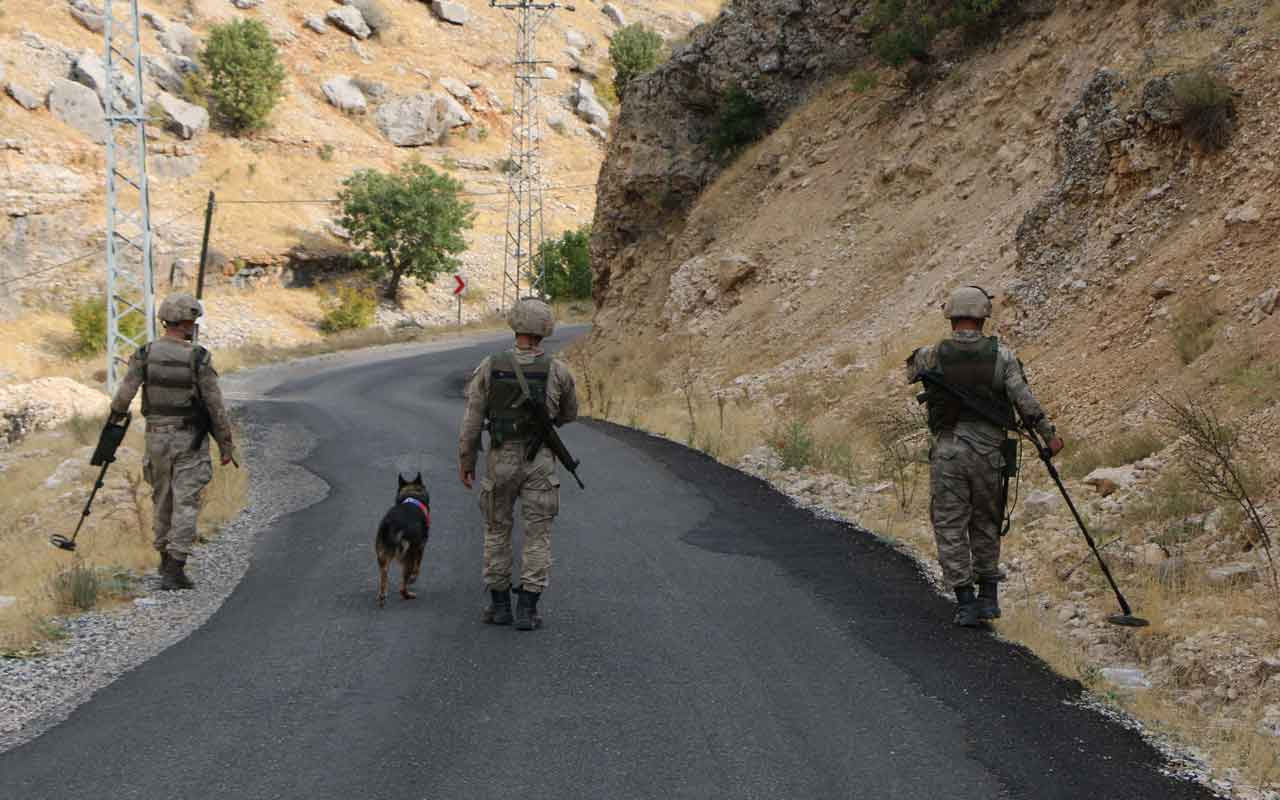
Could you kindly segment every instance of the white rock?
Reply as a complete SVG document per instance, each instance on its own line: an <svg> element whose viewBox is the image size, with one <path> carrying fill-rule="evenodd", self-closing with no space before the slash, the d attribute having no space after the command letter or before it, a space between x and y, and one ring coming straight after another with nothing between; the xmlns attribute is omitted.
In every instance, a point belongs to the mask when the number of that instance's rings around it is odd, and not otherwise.
<svg viewBox="0 0 1280 800"><path fill-rule="evenodd" d="M30 383L0 386L0 439L14 442L33 432L59 427L77 416L89 418L105 416L109 409L109 399L105 394L65 377L40 378Z"/></svg>
<svg viewBox="0 0 1280 800"><path fill-rule="evenodd" d="M1035 519L1051 512L1061 504L1060 495L1056 492L1052 492L1044 490L1031 490L1025 497L1022 504L1025 518Z"/></svg>
<svg viewBox="0 0 1280 800"><path fill-rule="evenodd" d="M473 108L476 104L476 98L470 87L466 83L451 77L442 77L438 81L446 91L465 106Z"/></svg>
<svg viewBox="0 0 1280 800"><path fill-rule="evenodd" d="M602 13L612 21L619 27L624 27L627 25L625 15L614 3L610 2L604 4L601 9Z"/></svg>
<svg viewBox="0 0 1280 800"><path fill-rule="evenodd" d="M597 125L592 124L587 126L588 133L597 139L603 142L608 140L608 131Z"/></svg>
<svg viewBox="0 0 1280 800"><path fill-rule="evenodd" d="M470 118L454 98L431 93L424 93L410 96L394 98L380 106L374 116L375 123L389 141L398 146L416 146L438 144L450 129L470 123Z"/></svg>
<svg viewBox="0 0 1280 800"><path fill-rule="evenodd" d="M308 15L304 22L304 27L318 34L322 35L328 33L328 28L323 17L312 15Z"/></svg>
<svg viewBox="0 0 1280 800"><path fill-rule="evenodd" d="M543 70L543 77L545 80L552 81L558 79L558 72L554 67L546 66Z"/></svg>
<svg viewBox="0 0 1280 800"><path fill-rule="evenodd" d="M470 11L463 4L446 0L432 0L431 8L436 17L444 21L456 25L464 25L470 20Z"/></svg>
<svg viewBox="0 0 1280 800"><path fill-rule="evenodd" d="M263 0L232 0L232 4L237 8L243 10L247 10L255 8L262 4Z"/></svg>
<svg viewBox="0 0 1280 800"><path fill-rule="evenodd" d="M1214 586L1226 586L1256 582L1259 578L1260 571L1257 565L1246 563L1235 563L1212 568L1206 571L1205 576L1207 582Z"/></svg>
<svg viewBox="0 0 1280 800"><path fill-rule="evenodd" d="M321 88L328 102L345 113L352 114L364 114L367 110L367 102L364 94L348 75L339 75L330 78L323 83Z"/></svg>
<svg viewBox="0 0 1280 800"><path fill-rule="evenodd" d="M361 40L369 38L372 34L372 30L368 25L359 9L352 6L345 6L327 11L326 18L341 30Z"/></svg>
<svg viewBox="0 0 1280 800"><path fill-rule="evenodd" d="M1142 670L1136 668L1108 667L1101 670L1101 674L1103 678L1118 688L1135 690L1142 689L1150 689L1152 685L1150 681Z"/></svg>
<svg viewBox="0 0 1280 800"><path fill-rule="evenodd" d="M588 49L591 45L590 41L585 34L574 29L568 29L565 33L566 43L571 47L580 51Z"/></svg>
<svg viewBox="0 0 1280 800"><path fill-rule="evenodd" d="M11 81L6 84L6 92L12 99L24 108L28 110L36 110L44 103L36 94L16 83Z"/></svg>
<svg viewBox="0 0 1280 800"><path fill-rule="evenodd" d="M93 142L105 143L107 134L107 126L99 95L91 89L81 84L58 77L51 82L47 105L51 113L60 120L90 137Z"/></svg>
<svg viewBox="0 0 1280 800"><path fill-rule="evenodd" d="M567 132L567 126L568 120L566 115L558 110L552 110L547 113L546 120L548 126L557 133L564 134Z"/></svg>
<svg viewBox="0 0 1280 800"><path fill-rule="evenodd" d="M1230 210L1225 214L1225 221L1227 225L1246 224L1251 224L1259 222L1262 218L1262 214L1256 207L1246 204Z"/></svg>
<svg viewBox="0 0 1280 800"><path fill-rule="evenodd" d="M1255 299L1254 304L1255 308L1265 314L1270 315L1274 313L1280 300L1280 288L1272 287L1263 292Z"/></svg>
<svg viewBox="0 0 1280 800"><path fill-rule="evenodd" d="M179 135L182 139L189 140L209 127L209 116L207 110L202 107L192 104L165 92L161 92L156 99L156 103L164 112L166 127Z"/></svg>

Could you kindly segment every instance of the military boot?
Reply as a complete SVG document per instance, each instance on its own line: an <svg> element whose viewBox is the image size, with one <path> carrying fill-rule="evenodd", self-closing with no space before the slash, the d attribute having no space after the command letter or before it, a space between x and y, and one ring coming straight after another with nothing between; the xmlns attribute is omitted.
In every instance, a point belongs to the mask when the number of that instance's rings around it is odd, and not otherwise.
<svg viewBox="0 0 1280 800"><path fill-rule="evenodd" d="M983 620L999 619L1001 615L998 599L998 582L994 580L980 580L977 601L979 618Z"/></svg>
<svg viewBox="0 0 1280 800"><path fill-rule="evenodd" d="M171 556L169 560L160 586L161 590L182 590L195 588L195 583L185 574L185 565L187 561Z"/></svg>
<svg viewBox="0 0 1280 800"><path fill-rule="evenodd" d="M957 625L965 627L978 627L982 624L979 612L979 605L972 586L962 586L955 589L957 604L954 621Z"/></svg>
<svg viewBox="0 0 1280 800"><path fill-rule="evenodd" d="M518 601L515 616L515 626L517 630L530 631L540 627L541 619L537 612L537 604L541 593L521 589L517 591Z"/></svg>
<svg viewBox="0 0 1280 800"><path fill-rule="evenodd" d="M512 625L513 619L509 590L491 590L491 605L484 610L482 617L483 623L498 625Z"/></svg>
<svg viewBox="0 0 1280 800"><path fill-rule="evenodd" d="M168 569L168 565L172 558L166 550L160 550L160 563L158 569L158 574L163 577Z"/></svg>

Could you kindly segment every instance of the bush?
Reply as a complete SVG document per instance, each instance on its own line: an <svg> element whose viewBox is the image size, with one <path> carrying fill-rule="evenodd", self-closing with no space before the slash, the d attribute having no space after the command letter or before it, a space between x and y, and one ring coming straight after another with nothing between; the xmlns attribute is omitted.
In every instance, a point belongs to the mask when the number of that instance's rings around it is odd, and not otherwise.
<svg viewBox="0 0 1280 800"><path fill-rule="evenodd" d="M799 418L778 426L770 437L770 443L779 454L783 468L790 470L803 469L811 464L815 453L815 445L812 432L808 424Z"/></svg>
<svg viewBox="0 0 1280 800"><path fill-rule="evenodd" d="M1193 302L1184 305L1175 318L1173 330L1174 347L1182 364L1189 365L1210 349L1213 345L1216 334L1216 310L1208 303Z"/></svg>
<svg viewBox="0 0 1280 800"><path fill-rule="evenodd" d="M206 82L211 111L233 131L244 132L264 127L268 116L283 94L285 71L280 63L277 50L265 26L257 20L239 20L214 26L200 60L207 74Z"/></svg>
<svg viewBox="0 0 1280 800"><path fill-rule="evenodd" d="M70 567L55 574L52 579L52 588L59 607L65 610L89 611L96 607L101 592L103 588L98 573L78 560Z"/></svg>
<svg viewBox="0 0 1280 800"><path fill-rule="evenodd" d="M729 89L722 98L715 129L710 138L711 147L718 158L725 160L733 157L742 149L762 137L767 130L767 113L763 104L742 88L736 86Z"/></svg>
<svg viewBox="0 0 1280 800"><path fill-rule="evenodd" d="M1234 94L1230 87L1219 80L1209 70L1199 70L1180 76L1174 80L1172 88L1180 125L1184 135L1204 151L1211 152L1222 150L1228 145L1235 126Z"/></svg>
<svg viewBox="0 0 1280 800"><path fill-rule="evenodd" d="M878 76L873 72L862 70L856 70L850 77L851 87L855 93L863 94L874 89L878 86L879 80Z"/></svg>
<svg viewBox="0 0 1280 800"><path fill-rule="evenodd" d="M89 357L104 352L107 345L107 306L105 298L91 298L74 305L71 314L71 320L76 339L75 354L81 357ZM132 311L120 319L119 323L122 333L135 341L141 342L145 338L146 323L142 315Z"/></svg>
<svg viewBox="0 0 1280 800"><path fill-rule="evenodd" d="M878 33L872 38L872 52L884 63L891 66L901 66L911 59L924 60L928 58L928 50L936 34L936 29L930 17L923 17L915 23L905 27Z"/></svg>
<svg viewBox="0 0 1280 800"><path fill-rule="evenodd" d="M317 151L318 157L323 161L328 162L333 160L335 149L332 144L327 143L320 146Z"/></svg>
<svg viewBox="0 0 1280 800"><path fill-rule="evenodd" d="M351 0L350 4L360 11L365 21L375 36L381 36L391 30L393 26L393 20L382 5L376 0Z"/></svg>
<svg viewBox="0 0 1280 800"><path fill-rule="evenodd" d="M320 329L327 334L367 328L373 323L377 309L377 298L372 290L342 286L335 293L325 298L322 303L325 313L320 323Z"/></svg>
<svg viewBox="0 0 1280 800"><path fill-rule="evenodd" d="M622 28L616 32L610 43L609 54L615 73L613 84L619 97L624 97L627 85L635 78L654 69L662 60L664 42L661 35L639 23L635 23Z"/></svg>
<svg viewBox="0 0 1280 800"><path fill-rule="evenodd" d="M558 238L544 241L539 250L538 264L545 264L546 277L543 292L554 300L575 300L586 299L591 296L592 274L589 247L591 229L589 225L574 231L567 231Z"/></svg>
<svg viewBox="0 0 1280 800"><path fill-rule="evenodd" d="M960 27L970 39L988 38L999 32L1000 17L1015 5L1015 0L955 0L944 20L949 27Z"/></svg>

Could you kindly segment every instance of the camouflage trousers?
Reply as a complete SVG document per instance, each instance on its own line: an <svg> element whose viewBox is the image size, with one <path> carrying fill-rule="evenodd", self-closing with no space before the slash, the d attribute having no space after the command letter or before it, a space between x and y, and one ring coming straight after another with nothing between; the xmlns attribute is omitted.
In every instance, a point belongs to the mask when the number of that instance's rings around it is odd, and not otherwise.
<svg viewBox="0 0 1280 800"><path fill-rule="evenodd" d="M513 555L512 537L515 502L520 501L523 524L524 545L521 560L522 567L520 585L528 591L541 592L547 588L551 563L551 531L553 521L559 510L559 486L554 455L544 447L532 462L524 457L524 442L514 441L489 451L486 459L487 475L481 480L478 501L485 520L483 580L487 589L499 592L512 587Z"/></svg>
<svg viewBox="0 0 1280 800"><path fill-rule="evenodd" d="M951 587L970 586L977 580L993 580L999 577L1002 513L1000 505L1003 459L998 449L989 452L981 451L952 435L943 433L938 440L931 455L931 515L944 581Z"/></svg>
<svg viewBox="0 0 1280 800"><path fill-rule="evenodd" d="M197 522L204 488L213 477L207 438L198 450L191 449L194 433L188 428L153 428L149 427L146 436L146 456L144 460L144 478L152 487L154 514L153 528L155 549L185 560L193 548L197 535Z"/></svg>

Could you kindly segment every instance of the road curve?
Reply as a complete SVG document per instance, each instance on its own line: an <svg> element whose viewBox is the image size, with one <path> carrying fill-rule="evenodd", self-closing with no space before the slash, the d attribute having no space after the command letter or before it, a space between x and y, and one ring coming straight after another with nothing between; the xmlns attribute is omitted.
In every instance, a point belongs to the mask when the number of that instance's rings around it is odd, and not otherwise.
<svg viewBox="0 0 1280 800"><path fill-rule="evenodd" d="M531 634L479 624L481 535L475 500L457 481L455 455L462 383L492 344L450 350L319 361L298 367L243 410L256 422L304 424L320 441L303 464L331 485L327 500L281 519L259 537L246 579L202 629L109 686L44 736L0 756L0 798L548 798L982 798L1208 798L1204 789L1161 775L1161 758L1138 735L1078 706L1079 686L1055 676L1025 651L949 624L949 605L927 588L910 560L851 528L798 509L768 486L672 443L601 423L569 426L564 438L584 463L585 494L567 482L555 536L552 584L543 601L548 627ZM396 467L420 464L433 492L433 527L417 601L374 606L373 528L393 497Z"/></svg>

